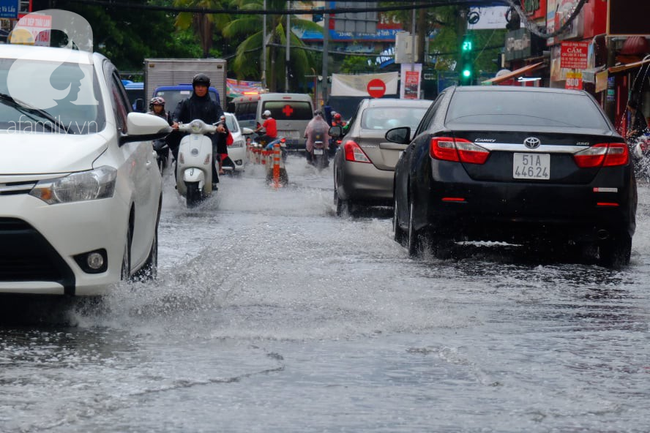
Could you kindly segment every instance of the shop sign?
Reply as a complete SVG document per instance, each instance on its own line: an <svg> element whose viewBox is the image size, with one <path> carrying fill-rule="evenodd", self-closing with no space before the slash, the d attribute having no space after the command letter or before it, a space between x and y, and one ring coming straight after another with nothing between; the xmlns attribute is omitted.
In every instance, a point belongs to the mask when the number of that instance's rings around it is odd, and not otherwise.
<svg viewBox="0 0 650 433"><path fill-rule="evenodd" d="M16 19L18 17L19 7L19 0L0 0L0 18L12 19Z"/></svg>
<svg viewBox="0 0 650 433"><path fill-rule="evenodd" d="M561 68L576 69L588 69L588 62L589 42L561 42Z"/></svg>
<svg viewBox="0 0 650 433"><path fill-rule="evenodd" d="M596 74L595 81L595 91L598 93L607 90L608 82L608 71L606 70Z"/></svg>
<svg viewBox="0 0 650 433"><path fill-rule="evenodd" d="M583 86L582 73L581 71L569 71L566 75L566 81L565 88L572 90L582 90Z"/></svg>
<svg viewBox="0 0 650 433"><path fill-rule="evenodd" d="M531 39L529 31L525 29L519 29L517 30L508 32L506 35L505 52L505 60L508 61L527 58L531 56Z"/></svg>

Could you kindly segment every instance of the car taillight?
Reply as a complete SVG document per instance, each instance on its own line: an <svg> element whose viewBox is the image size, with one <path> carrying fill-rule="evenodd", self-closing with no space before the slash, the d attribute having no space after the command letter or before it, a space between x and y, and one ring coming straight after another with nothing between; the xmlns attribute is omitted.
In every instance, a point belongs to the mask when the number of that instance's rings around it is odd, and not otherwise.
<svg viewBox="0 0 650 433"><path fill-rule="evenodd" d="M366 163L370 163L371 161L356 142L350 140L345 143L344 147L345 155L345 159L348 161Z"/></svg>
<svg viewBox="0 0 650 433"><path fill-rule="evenodd" d="M461 162L475 164L484 164L489 156L490 151L469 141L464 139L456 139L448 137L435 137L431 139L430 148L430 156L436 159L448 161Z"/></svg>
<svg viewBox="0 0 650 433"><path fill-rule="evenodd" d="M624 143L601 143L579 152L574 155L574 160L577 166L581 168L586 168L604 166L619 166L627 164L629 159L629 151L628 146Z"/></svg>

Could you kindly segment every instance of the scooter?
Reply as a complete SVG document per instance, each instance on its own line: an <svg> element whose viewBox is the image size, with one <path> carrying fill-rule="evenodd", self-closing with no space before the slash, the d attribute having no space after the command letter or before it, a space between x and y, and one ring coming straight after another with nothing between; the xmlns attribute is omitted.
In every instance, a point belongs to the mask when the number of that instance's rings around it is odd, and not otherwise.
<svg viewBox="0 0 650 433"><path fill-rule="evenodd" d="M311 162L314 167L320 172L329 165L329 159L328 150L325 145L324 141L316 139L313 146Z"/></svg>
<svg viewBox="0 0 650 433"><path fill-rule="evenodd" d="M182 138L179 146L176 173L177 190L180 195L186 198L187 207L193 207L212 194L213 189L212 182L213 147L211 138L205 135L215 133L218 128L214 125L209 125L198 118L187 124L179 124L178 131L190 133Z"/></svg>
<svg viewBox="0 0 650 433"><path fill-rule="evenodd" d="M153 141L153 148L157 155L157 161L159 168L161 175L165 167L167 167L167 164L169 156L169 148L168 144L165 139L158 139Z"/></svg>

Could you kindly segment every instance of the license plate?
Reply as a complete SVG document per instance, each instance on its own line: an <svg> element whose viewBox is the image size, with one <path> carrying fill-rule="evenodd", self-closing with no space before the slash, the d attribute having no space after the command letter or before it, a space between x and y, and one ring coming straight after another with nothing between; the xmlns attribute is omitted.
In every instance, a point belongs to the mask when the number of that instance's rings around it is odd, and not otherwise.
<svg viewBox="0 0 650 433"><path fill-rule="evenodd" d="M290 130L285 131L279 130L278 132L278 136L283 136L289 138L295 139L299 139L300 137L300 135L298 131L294 131Z"/></svg>
<svg viewBox="0 0 650 433"><path fill-rule="evenodd" d="M513 168L513 178L518 179L537 179L546 180L550 179L550 154L532 153L514 153Z"/></svg>
<svg viewBox="0 0 650 433"><path fill-rule="evenodd" d="M313 152L314 150L314 155L322 155L323 153L323 149L314 149Z"/></svg>

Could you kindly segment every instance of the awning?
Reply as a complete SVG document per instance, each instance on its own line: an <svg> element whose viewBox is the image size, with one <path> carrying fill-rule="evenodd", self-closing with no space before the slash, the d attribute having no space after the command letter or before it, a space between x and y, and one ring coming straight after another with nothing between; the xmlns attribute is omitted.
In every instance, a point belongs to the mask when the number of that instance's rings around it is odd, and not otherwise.
<svg viewBox="0 0 650 433"><path fill-rule="evenodd" d="M630 69L638 68L644 65L649 64L650 64L650 58L644 58L646 59L640 61L621 65L613 66L608 69L609 73L612 74L618 73L626 71Z"/></svg>
<svg viewBox="0 0 650 433"><path fill-rule="evenodd" d="M511 72L482 82L481 84L486 85L498 84L504 81L521 76L527 73L535 71L544 67L544 62L539 62L537 63L531 64Z"/></svg>

